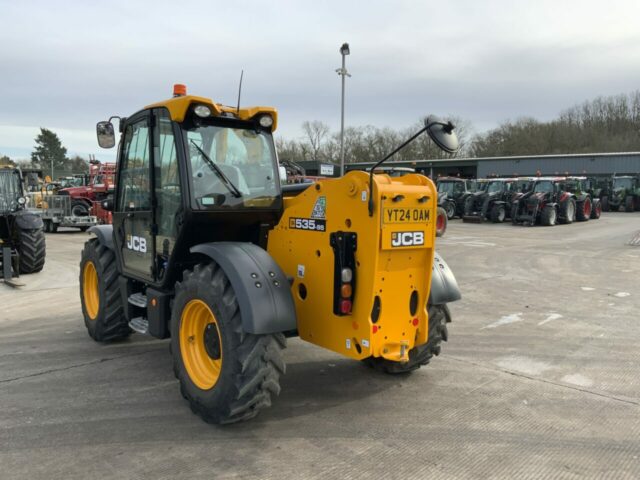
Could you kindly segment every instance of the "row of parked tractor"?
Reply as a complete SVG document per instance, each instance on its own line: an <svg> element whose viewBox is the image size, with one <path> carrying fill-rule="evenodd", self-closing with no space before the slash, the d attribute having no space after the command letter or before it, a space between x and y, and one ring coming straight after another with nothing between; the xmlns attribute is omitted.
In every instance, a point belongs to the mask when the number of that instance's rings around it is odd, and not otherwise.
<svg viewBox="0 0 640 480"><path fill-rule="evenodd" d="M453 177L440 177L437 181L440 211L442 216L438 218L438 227L440 231L444 220L460 217L465 222L479 223L485 221L497 223L510 221L515 224L554 226L558 223L565 224L599 218L603 211L614 211L623 210L629 212L640 210L640 176L625 176L607 177L568 176L538 177L497 178L471 180Z"/></svg>

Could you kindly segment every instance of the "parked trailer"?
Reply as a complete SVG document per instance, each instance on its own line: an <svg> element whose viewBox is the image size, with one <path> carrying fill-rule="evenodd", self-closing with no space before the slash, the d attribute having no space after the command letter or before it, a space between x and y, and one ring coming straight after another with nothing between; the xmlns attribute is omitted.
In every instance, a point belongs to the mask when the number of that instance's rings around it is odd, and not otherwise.
<svg viewBox="0 0 640 480"><path fill-rule="evenodd" d="M61 227L69 227L78 228L82 231L86 231L90 227L98 224L98 218L94 215L77 216L72 213L72 198L68 195L59 195L36 193L38 194L30 194L29 210L40 215L44 224L44 231L50 233L55 233Z"/></svg>

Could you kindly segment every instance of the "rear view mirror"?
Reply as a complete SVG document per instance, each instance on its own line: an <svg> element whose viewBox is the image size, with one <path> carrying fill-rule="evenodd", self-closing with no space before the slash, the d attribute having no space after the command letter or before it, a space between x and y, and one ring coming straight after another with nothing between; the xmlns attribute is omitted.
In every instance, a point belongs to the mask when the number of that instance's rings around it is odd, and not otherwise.
<svg viewBox="0 0 640 480"><path fill-rule="evenodd" d="M101 202L101 205L104 210L109 211L113 211L114 207L114 203L113 196L110 195L105 199Z"/></svg>
<svg viewBox="0 0 640 480"><path fill-rule="evenodd" d="M427 133L434 143L440 148L447 153L454 153L458 151L459 147L459 142L456 134L454 130L455 126L450 122L445 123L435 116L429 116L425 121L425 126L427 126Z"/></svg>
<svg viewBox="0 0 640 480"><path fill-rule="evenodd" d="M101 148L111 148L115 146L115 137L114 128L112 123L108 121L102 121L97 124L96 128L98 143Z"/></svg>

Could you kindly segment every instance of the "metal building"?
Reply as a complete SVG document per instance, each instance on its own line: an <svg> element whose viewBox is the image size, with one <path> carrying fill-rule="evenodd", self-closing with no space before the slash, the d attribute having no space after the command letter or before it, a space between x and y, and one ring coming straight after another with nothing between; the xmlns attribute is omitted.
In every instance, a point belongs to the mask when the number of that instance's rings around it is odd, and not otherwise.
<svg viewBox="0 0 640 480"><path fill-rule="evenodd" d="M454 176L483 178L493 176L534 176L538 174L543 175L592 175L607 176L615 174L640 174L640 152L622 152L618 153L578 154L523 156L471 158L459 158L394 162L388 161L388 165L411 167L433 178L440 176ZM373 163L355 163L346 165L346 171L356 169L360 170L372 167Z"/></svg>

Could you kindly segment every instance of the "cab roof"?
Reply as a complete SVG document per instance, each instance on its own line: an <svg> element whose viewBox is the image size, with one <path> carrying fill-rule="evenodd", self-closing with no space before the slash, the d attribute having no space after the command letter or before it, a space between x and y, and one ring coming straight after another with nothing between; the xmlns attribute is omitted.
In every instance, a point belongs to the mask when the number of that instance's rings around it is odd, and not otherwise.
<svg viewBox="0 0 640 480"><path fill-rule="evenodd" d="M181 95L172 98L148 105L143 109L159 108L163 107L168 109L171 119L176 122L183 122L191 106L195 104L208 106L211 110L213 116L232 118L236 118L244 121L248 121L261 114L269 114L273 119L273 125L271 130L275 132L277 125L277 111L274 107L260 106L238 108L223 105L215 102L209 98L191 95Z"/></svg>

